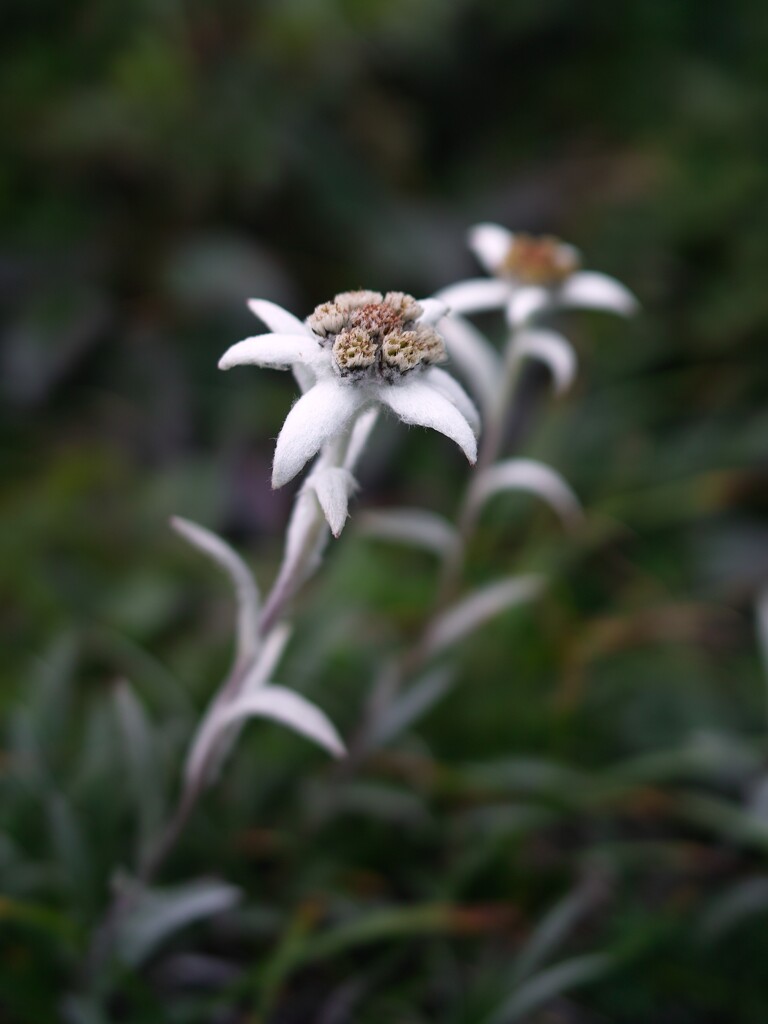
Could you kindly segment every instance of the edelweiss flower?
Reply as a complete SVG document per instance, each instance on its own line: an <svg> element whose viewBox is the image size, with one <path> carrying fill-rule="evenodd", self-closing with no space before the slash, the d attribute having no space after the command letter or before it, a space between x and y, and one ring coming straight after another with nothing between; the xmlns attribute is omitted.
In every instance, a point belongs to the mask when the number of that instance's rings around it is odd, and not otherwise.
<svg viewBox="0 0 768 1024"><path fill-rule="evenodd" d="M621 283L606 275L580 269L581 258L577 249L550 236L537 237L520 233L513 233L498 225L485 223L476 226L469 232L469 245L485 268L495 278L468 280L442 290L437 297L449 305L453 313L472 313L504 307L510 326L518 326L528 321L537 314L565 307L592 308L628 315L637 309L637 300Z"/></svg>
<svg viewBox="0 0 768 1024"><path fill-rule="evenodd" d="M473 464L476 458L477 410L460 385L437 365L447 359L443 340L434 325L448 310L443 303L428 299L420 303L409 295L398 292L382 293L362 290L339 294L330 302L323 303L303 322L272 302L252 300L248 306L274 332L245 339L231 347L218 363L221 370L248 363L278 369L292 368L305 392L290 410L276 443L272 483L277 488L291 480L327 441L346 434L363 410L380 404L390 408L403 422L433 428L455 441Z"/></svg>

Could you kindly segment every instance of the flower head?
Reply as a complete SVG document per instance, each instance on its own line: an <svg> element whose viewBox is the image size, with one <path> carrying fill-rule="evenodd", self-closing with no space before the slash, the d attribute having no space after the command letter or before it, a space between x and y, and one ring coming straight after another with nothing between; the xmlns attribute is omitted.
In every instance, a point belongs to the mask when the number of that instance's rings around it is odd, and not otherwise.
<svg viewBox="0 0 768 1024"><path fill-rule="evenodd" d="M507 277L515 283L545 286L549 287L561 284L575 273L580 264L580 255L574 247L560 241L553 236L533 236L528 234L518 233L511 237L507 249L495 272L502 278Z"/></svg>
<svg viewBox="0 0 768 1024"><path fill-rule="evenodd" d="M566 307L599 309L625 315L633 313L637 307L637 300L619 281L600 273L581 270L581 256L576 248L552 236L534 236L522 233L513 233L498 225L485 223L473 227L469 234L469 244L480 262L492 277L487 279L468 280L442 290L437 296L449 305L453 313L471 313L504 307L510 325L516 327L528 322L538 314Z"/></svg>
<svg viewBox="0 0 768 1024"><path fill-rule="evenodd" d="M445 343L434 325L448 312L444 304L431 299L418 302L406 293L362 290L342 293L318 306L304 323L274 303L252 299L249 307L274 332L251 337L231 347L220 360L222 370L246 363L280 369L293 368L305 392L288 414L277 441L273 469L273 487L280 487L294 477L322 446L337 438L347 438L354 422L365 409L378 405L386 406L406 423L430 427L448 436L460 446L471 463L475 461L478 414L471 400L455 380L436 365L446 359Z"/></svg>
<svg viewBox="0 0 768 1024"><path fill-rule="evenodd" d="M410 296L401 292L382 293L361 290L343 293L317 307L307 320L308 327L321 339L320 345L330 347L333 366L341 377L370 378L392 381L420 366L424 367L445 361L447 357L443 340L432 325L419 321L425 310Z"/></svg>

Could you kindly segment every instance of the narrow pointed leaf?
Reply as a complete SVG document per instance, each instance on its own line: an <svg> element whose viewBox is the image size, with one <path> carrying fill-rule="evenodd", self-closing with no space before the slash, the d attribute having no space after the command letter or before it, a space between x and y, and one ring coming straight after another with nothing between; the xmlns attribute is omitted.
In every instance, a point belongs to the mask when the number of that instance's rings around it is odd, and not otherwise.
<svg viewBox="0 0 768 1024"><path fill-rule="evenodd" d="M477 456L477 440L471 427L465 418L450 401L428 384L411 378L403 384L395 385L383 384L376 389L379 400L386 405L405 423L434 429L451 439L460 447L471 464L475 463Z"/></svg>
<svg viewBox="0 0 768 1024"><path fill-rule="evenodd" d="M248 301L248 308L273 332L280 334L295 335L299 336L307 333L307 328L299 318L275 303L261 299L252 299Z"/></svg>
<svg viewBox="0 0 768 1024"><path fill-rule="evenodd" d="M276 369L285 369L296 363L310 364L317 360L319 352L318 343L305 333L299 335L270 333L247 338L231 346L220 359L218 365L220 369L227 370L240 365L253 365Z"/></svg>
<svg viewBox="0 0 768 1024"><path fill-rule="evenodd" d="M759 915L768 915L768 877L761 876L741 881L729 887L715 899L701 920L700 937L705 942L716 941L741 924Z"/></svg>
<svg viewBox="0 0 768 1024"><path fill-rule="evenodd" d="M445 288L436 293L435 297L445 303L448 307L450 312L456 314L473 313L503 308L510 294L510 286L507 282L491 279L480 278L467 280Z"/></svg>
<svg viewBox="0 0 768 1024"><path fill-rule="evenodd" d="M211 702L195 734L185 763L184 776L188 785L194 786L204 773L206 781L210 783L218 774L239 733L239 726L226 723L222 720L227 706L217 695ZM282 655L291 632L289 625L280 623L273 628L264 640L252 665L240 684L238 693L242 696L255 693L268 683Z"/></svg>
<svg viewBox="0 0 768 1024"><path fill-rule="evenodd" d="M126 966L135 967L145 960L164 942L185 927L230 909L240 901L241 895L238 889L222 882L206 880L189 883L170 889L145 891L141 896L137 904L122 923L117 933L116 942L119 957Z"/></svg>
<svg viewBox="0 0 768 1024"><path fill-rule="evenodd" d="M315 494L334 537L339 537L348 516L349 499L358 486L350 471L340 467L325 467L313 471L307 479L305 486L306 490L310 490Z"/></svg>
<svg viewBox="0 0 768 1024"><path fill-rule="evenodd" d="M627 316L634 314L639 308L638 299L622 284L613 278L601 273L589 271L582 271L572 275L558 291L556 301L558 305L601 310Z"/></svg>
<svg viewBox="0 0 768 1024"><path fill-rule="evenodd" d="M320 381L296 402L288 414L278 437L274 457L272 483L274 488L278 488L289 482L318 451L328 441L343 431L358 411L366 398L359 389L330 379Z"/></svg>
<svg viewBox="0 0 768 1024"><path fill-rule="evenodd" d="M140 824L141 843L148 842L159 823L161 811L162 788L158 784L159 767L157 746L150 723L142 705L128 682L122 679L114 689L114 711L120 738L121 751L125 772L125 787L130 792Z"/></svg>
<svg viewBox="0 0 768 1024"><path fill-rule="evenodd" d="M587 879L573 889L550 909L539 922L516 957L514 971L515 980L520 981L537 971L568 938L585 915L594 904L597 890L591 879Z"/></svg>
<svg viewBox="0 0 768 1024"><path fill-rule="evenodd" d="M581 985L586 984L602 976L612 968L616 959L608 954L589 954L564 961L549 968L523 982L509 998L488 1018L486 1024L513 1024L521 1020L530 1019L529 1015L555 998Z"/></svg>
<svg viewBox="0 0 768 1024"><path fill-rule="evenodd" d="M477 506L482 505L495 495L507 491L524 491L535 494L546 502L557 514L567 529L573 529L583 521L583 511L577 497L563 478L551 468L534 460L524 459L509 459L488 468L476 481L473 497Z"/></svg>
<svg viewBox="0 0 768 1024"><path fill-rule="evenodd" d="M406 731L435 706L450 689L455 679L455 672L444 668L438 668L426 674L395 700L375 722L367 743L370 748L381 746L391 741Z"/></svg>
<svg viewBox="0 0 768 1024"><path fill-rule="evenodd" d="M442 558L453 551L458 541L458 532L442 515L419 509L399 508L395 509L367 511L360 518L360 528L368 536L416 547L432 552Z"/></svg>
<svg viewBox="0 0 768 1024"><path fill-rule="evenodd" d="M489 585L471 594L438 617L428 631L425 640L426 655L434 655L450 647L508 609L532 600L540 594L544 584L543 578L535 573L506 579Z"/></svg>
<svg viewBox="0 0 768 1024"><path fill-rule="evenodd" d="M472 429L476 436L480 434L481 422L479 411L469 396L452 375L437 367L431 367L425 375L430 385L437 390L453 404L467 421Z"/></svg>
<svg viewBox="0 0 768 1024"><path fill-rule="evenodd" d="M345 755L345 749L337 731L325 714L319 708L297 693L282 686L270 685L253 692L245 693L222 710L219 722L223 728L251 717L265 717L280 723L313 741L337 758Z"/></svg>
<svg viewBox="0 0 768 1024"><path fill-rule="evenodd" d="M189 520L176 516L170 520L173 529L188 542L205 554L227 573L234 587L237 600L237 661L244 661L251 657L256 650L258 639L258 617L260 598L255 580L249 568L232 547L216 534Z"/></svg>
<svg viewBox="0 0 768 1024"><path fill-rule="evenodd" d="M516 335L514 343L517 356L537 359L545 363L552 374L556 393L561 394L568 390L576 376L577 362L575 351L571 345L562 335L547 329L529 328Z"/></svg>

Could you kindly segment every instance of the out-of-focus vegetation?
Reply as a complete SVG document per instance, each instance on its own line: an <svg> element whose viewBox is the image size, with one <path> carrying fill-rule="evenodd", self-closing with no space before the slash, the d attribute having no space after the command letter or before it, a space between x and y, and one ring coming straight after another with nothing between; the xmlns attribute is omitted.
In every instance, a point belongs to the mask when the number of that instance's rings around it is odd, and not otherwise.
<svg viewBox="0 0 768 1024"><path fill-rule="evenodd" d="M505 1024L514 1020L569 1024L764 1024L768 1013L768 843L766 685L754 639L753 599L768 577L768 358L768 21L762 0L629 0L288 0L8 2L0 15L0 288L2 296L0 575L2 759L0 763L0 1008L11 1024L53 1021ZM553 583L538 605L510 614L461 647L458 684L414 729L350 775L277 726L254 724L159 881L169 888L213 876L243 891L237 907L221 884L206 893L223 912L172 934L129 934L108 1017L100 1016L81 974L89 934L105 909L113 866L132 868L171 799L189 730L228 665L231 607L223 584L165 528L176 511L222 531L252 557L264 582L273 572L291 495L268 491L272 439L292 398L289 375L214 369L224 347L254 330L243 298L267 296L299 313L346 287L402 288L422 295L476 271L463 243L466 227L481 219L560 234L639 294L645 312L632 325L585 313L568 317L583 366L575 392L551 404L544 374L529 373L521 397L539 409L510 441L563 471L587 505L588 526L567 540L546 508L508 497L489 508L471 563L478 582L500 567L547 570ZM436 585L430 560L356 536L354 519L300 605L297 630L279 678L322 705L346 735L355 728L379 658L416 631ZM447 440L387 423L363 469L362 505L399 503L451 510L466 472Z"/></svg>

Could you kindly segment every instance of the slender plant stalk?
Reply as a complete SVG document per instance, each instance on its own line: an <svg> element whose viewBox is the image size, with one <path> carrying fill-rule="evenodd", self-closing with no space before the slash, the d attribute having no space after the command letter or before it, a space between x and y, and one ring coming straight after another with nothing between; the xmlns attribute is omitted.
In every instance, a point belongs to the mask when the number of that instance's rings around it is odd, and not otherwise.
<svg viewBox="0 0 768 1024"><path fill-rule="evenodd" d="M100 968L112 954L120 923L134 909L143 890L151 885L183 835L191 817L206 789L206 780L211 759L210 755L202 763L196 777L182 787L176 806L147 854L140 862L130 885L117 889L100 925L95 930L86 962L85 974L92 987ZM307 530L300 559L292 561L286 550L274 582L264 601L257 625L258 637L263 640L284 615L287 607L308 575L307 563L314 553L326 527L324 515L315 502L315 516ZM237 662L214 698L211 707L211 712L237 697L255 659ZM352 431L350 427L344 434L328 444L319 457L318 467L341 466L347 454ZM296 496L297 503L303 497L301 491Z"/></svg>
<svg viewBox="0 0 768 1024"><path fill-rule="evenodd" d="M505 437L505 428L510 406L519 377L521 362L517 344L517 331L513 330L508 339L498 389L488 405L478 453L478 459L462 498L457 516L457 542L444 557L433 612L423 624L418 636L406 650L386 664L375 681L361 724L349 745L348 757L336 768L338 775L346 777L353 773L365 757L369 737L375 723L397 696L409 678L423 667L427 653L426 640L436 618L455 597L458 590L465 561L466 550L475 535L480 507L476 493L483 471L497 462Z"/></svg>

